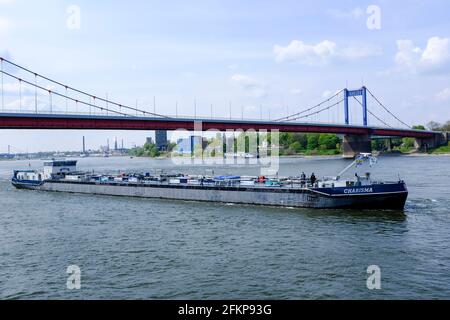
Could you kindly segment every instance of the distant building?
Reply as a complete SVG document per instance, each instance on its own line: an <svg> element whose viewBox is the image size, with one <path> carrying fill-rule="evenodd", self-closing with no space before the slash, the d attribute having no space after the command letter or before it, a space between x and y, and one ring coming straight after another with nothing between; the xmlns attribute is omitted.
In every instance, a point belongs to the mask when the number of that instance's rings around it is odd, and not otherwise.
<svg viewBox="0 0 450 320"><path fill-rule="evenodd" d="M167 132L166 130L156 130L155 133L155 142L157 147L159 151L166 151L168 147Z"/></svg>
<svg viewBox="0 0 450 320"><path fill-rule="evenodd" d="M177 144L176 151L181 154L192 154L199 145L203 148L205 147L205 144L202 137L200 136L191 136L188 138L178 139Z"/></svg>
<svg viewBox="0 0 450 320"><path fill-rule="evenodd" d="M154 143L153 140L153 138L151 137L147 137L146 140L146 144L150 144L150 145Z"/></svg>

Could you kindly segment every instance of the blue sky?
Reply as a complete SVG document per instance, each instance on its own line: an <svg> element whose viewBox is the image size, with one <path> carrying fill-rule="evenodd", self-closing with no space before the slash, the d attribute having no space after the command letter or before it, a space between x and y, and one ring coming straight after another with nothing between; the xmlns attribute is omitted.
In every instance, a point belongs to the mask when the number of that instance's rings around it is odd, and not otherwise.
<svg viewBox="0 0 450 320"><path fill-rule="evenodd" d="M153 99L156 95L156 112L174 114L178 101L178 114L194 115L194 100L197 100L197 115L209 116L212 103L214 116L228 116L231 101L233 115L259 118L261 109L265 118L283 116L320 102L325 97L347 85L352 88L365 84L387 105L406 122L414 124L433 120L442 122L450 119L450 22L448 18L450 3L446 1L232 1L47 1L0 0L0 53L16 62L60 81L100 96L106 95L125 104L134 105L137 98L140 107L152 110ZM65 139L54 139L55 132L31 131L1 131L0 152L5 152L8 142L21 151L79 149L82 134L87 136L90 147L94 148L117 136L125 139L125 144L142 143L147 132L84 132L63 131L59 133ZM367 8L374 5L380 9L380 29L369 29ZM80 9L80 28L69 28L67 23L72 15L66 11L73 4Z"/></svg>

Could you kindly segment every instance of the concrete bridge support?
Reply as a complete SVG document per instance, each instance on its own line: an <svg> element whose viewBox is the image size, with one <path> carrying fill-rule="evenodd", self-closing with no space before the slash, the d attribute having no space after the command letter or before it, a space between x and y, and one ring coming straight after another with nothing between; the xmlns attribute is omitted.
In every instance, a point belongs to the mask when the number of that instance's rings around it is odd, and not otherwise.
<svg viewBox="0 0 450 320"><path fill-rule="evenodd" d="M361 153L372 153L371 143L371 139L369 135L352 135L348 134L344 135L343 142L343 158L353 158Z"/></svg>
<svg viewBox="0 0 450 320"><path fill-rule="evenodd" d="M393 147L392 146L392 139L390 138L386 140L386 147L387 151L390 151L388 152L392 151Z"/></svg>
<svg viewBox="0 0 450 320"><path fill-rule="evenodd" d="M442 135L435 135L431 138L416 138L415 141L415 149L419 151L423 151L426 152L430 149L436 148L440 146L445 145L448 143L448 133L443 131Z"/></svg>

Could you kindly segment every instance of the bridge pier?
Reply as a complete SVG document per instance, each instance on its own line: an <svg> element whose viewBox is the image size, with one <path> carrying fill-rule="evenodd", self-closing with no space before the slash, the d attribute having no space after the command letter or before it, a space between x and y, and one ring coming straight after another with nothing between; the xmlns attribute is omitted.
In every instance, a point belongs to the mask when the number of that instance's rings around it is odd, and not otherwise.
<svg viewBox="0 0 450 320"><path fill-rule="evenodd" d="M414 145L416 150L418 151L422 151L426 152L430 149L436 148L442 145L444 145L448 143L448 133L442 133L442 135L439 134L435 135L431 138L416 138L415 141Z"/></svg>
<svg viewBox="0 0 450 320"><path fill-rule="evenodd" d="M390 138L386 140L386 148L388 152L392 151L393 147L392 146L392 139Z"/></svg>
<svg viewBox="0 0 450 320"><path fill-rule="evenodd" d="M371 139L369 135L357 135L345 134L343 140L343 158L352 158L356 157L359 153L372 153Z"/></svg>

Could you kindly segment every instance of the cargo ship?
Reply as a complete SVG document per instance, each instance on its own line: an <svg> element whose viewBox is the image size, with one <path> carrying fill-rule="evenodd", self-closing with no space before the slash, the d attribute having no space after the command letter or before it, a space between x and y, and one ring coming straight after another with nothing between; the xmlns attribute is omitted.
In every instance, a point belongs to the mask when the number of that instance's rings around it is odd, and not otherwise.
<svg viewBox="0 0 450 320"><path fill-rule="evenodd" d="M204 176L181 174L120 173L115 175L97 174L93 172L81 172L77 170L77 161L56 160L45 162L43 170L15 170L11 182L17 189L28 189L46 191L102 195L165 199L176 200L213 202L286 207L315 208L403 209L408 195L407 187L403 180L391 181L379 181L372 179L370 172L361 177L357 174L351 179L342 179L343 174L353 168L369 162L370 167L377 162L371 154L361 154L347 167L335 177L316 179L314 174L307 178L303 172L300 176L282 178L278 177L222 176Z"/></svg>

